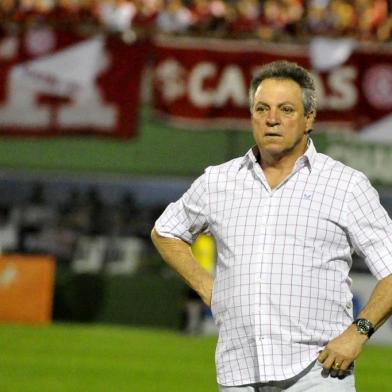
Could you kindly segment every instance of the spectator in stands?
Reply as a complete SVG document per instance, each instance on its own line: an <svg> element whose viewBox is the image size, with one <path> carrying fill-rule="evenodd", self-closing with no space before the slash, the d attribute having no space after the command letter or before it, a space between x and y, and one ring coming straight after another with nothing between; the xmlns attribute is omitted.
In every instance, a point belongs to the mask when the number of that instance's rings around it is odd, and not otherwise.
<svg viewBox="0 0 392 392"><path fill-rule="evenodd" d="M388 18L388 5L386 0L356 0L356 8L358 16L358 38L362 40L371 40L377 38L377 33L379 28L384 25Z"/></svg>
<svg viewBox="0 0 392 392"><path fill-rule="evenodd" d="M257 30L260 23L261 11L261 7L260 3L256 0L240 0L236 6L236 14L235 18L231 21L231 33L235 36L243 36L247 37L254 36Z"/></svg>
<svg viewBox="0 0 392 392"><path fill-rule="evenodd" d="M304 33L311 36L316 35L329 35L333 29L333 19L332 15L329 11L329 0L313 0L308 3L307 9L307 14L304 25Z"/></svg>
<svg viewBox="0 0 392 392"><path fill-rule="evenodd" d="M377 30L377 37L378 41L383 42L390 40L391 40L392 36L392 16L390 15L389 15L386 20Z"/></svg>
<svg viewBox="0 0 392 392"><path fill-rule="evenodd" d="M280 39L284 36L287 19L286 10L284 4L282 0L278 1L272 0L266 0L263 4L263 10L261 20L261 27L258 32L261 39L270 40Z"/></svg>
<svg viewBox="0 0 392 392"><path fill-rule="evenodd" d="M183 33L187 31L192 22L192 16L191 12L184 4L182 0L167 0L165 7L158 16L157 21L157 26L158 30L164 33Z"/></svg>
<svg viewBox="0 0 392 392"><path fill-rule="evenodd" d="M34 6L35 10L36 13L43 16L49 15L52 10L54 9L55 5L55 1L53 0L35 0Z"/></svg>
<svg viewBox="0 0 392 392"><path fill-rule="evenodd" d="M12 20L13 16L15 13L16 9L16 5L15 0L5 0L0 2L0 36L4 30L6 32L10 24L12 24Z"/></svg>
<svg viewBox="0 0 392 392"><path fill-rule="evenodd" d="M133 23L133 27L139 37L143 37L152 35L156 30L156 22L159 15L164 6L163 0L133 0L136 6L137 12L134 18Z"/></svg>
<svg viewBox="0 0 392 392"><path fill-rule="evenodd" d="M285 29L286 33L288 33L290 37L300 36L302 30L303 22L305 11L303 0L285 0L284 5L286 13L286 24Z"/></svg>
<svg viewBox="0 0 392 392"><path fill-rule="evenodd" d="M78 0L57 0L55 5L50 16L51 22L57 26L63 28L68 28L78 25L76 24L82 20L79 17L79 11L80 9Z"/></svg>
<svg viewBox="0 0 392 392"><path fill-rule="evenodd" d="M332 0L330 4L330 10L332 14L333 24L333 36L354 36L357 23L357 16L355 8L352 2L344 0Z"/></svg>
<svg viewBox="0 0 392 392"><path fill-rule="evenodd" d="M235 38L258 37L264 40L309 40L315 35L338 37L347 36L367 41L387 41L391 38L392 22L391 16L392 6L391 1L385 0L267 0L261 1L253 0L80 0L3 0L0 4L0 20L3 24L11 19L23 26L33 23L52 23L59 27L66 27L93 33L99 28L119 34L129 41L138 38L149 37L153 34L161 32L168 34L186 34Z"/></svg>
<svg viewBox="0 0 392 392"><path fill-rule="evenodd" d="M37 16L37 11L35 5L35 1L33 0L20 0L17 10L16 15L16 21L21 22L19 23L27 24L33 21Z"/></svg>
<svg viewBox="0 0 392 392"><path fill-rule="evenodd" d="M0 3L0 15L2 18L10 15L15 11L16 7L16 5L15 0L2 0Z"/></svg>
<svg viewBox="0 0 392 392"><path fill-rule="evenodd" d="M192 31L196 33L201 33L208 30L210 23L211 18L209 2L208 0L195 0L191 3L190 8L192 15Z"/></svg>
<svg viewBox="0 0 392 392"><path fill-rule="evenodd" d="M132 21L136 14L137 10L135 4L131 2L124 0L113 0L109 1L105 1L98 5L98 14L102 23L109 31L114 32L119 32L123 33L131 29Z"/></svg>
<svg viewBox="0 0 392 392"><path fill-rule="evenodd" d="M209 28L208 32L215 36L227 36L229 33L228 14L228 7L226 3L222 0L214 0L210 2L210 17Z"/></svg>

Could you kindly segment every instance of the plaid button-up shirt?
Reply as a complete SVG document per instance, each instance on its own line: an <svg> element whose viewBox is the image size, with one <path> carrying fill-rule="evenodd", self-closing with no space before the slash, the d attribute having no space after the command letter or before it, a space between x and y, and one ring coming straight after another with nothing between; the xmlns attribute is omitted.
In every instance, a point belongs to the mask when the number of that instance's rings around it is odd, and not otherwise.
<svg viewBox="0 0 392 392"><path fill-rule="evenodd" d="M352 297L349 274L353 250L363 257L373 274L380 279L392 273L392 222L379 201L379 196L364 174L316 151L310 139L306 153L298 159L290 175L277 188L271 189L252 149L244 156L217 166L209 167L177 202L171 203L156 222L155 229L162 236L178 238L191 244L200 232L207 230L215 237L217 249L217 265L212 298L212 310L219 332L216 359L218 382L223 385L238 385L291 378L315 360L319 351L328 341L341 333L352 321Z"/></svg>

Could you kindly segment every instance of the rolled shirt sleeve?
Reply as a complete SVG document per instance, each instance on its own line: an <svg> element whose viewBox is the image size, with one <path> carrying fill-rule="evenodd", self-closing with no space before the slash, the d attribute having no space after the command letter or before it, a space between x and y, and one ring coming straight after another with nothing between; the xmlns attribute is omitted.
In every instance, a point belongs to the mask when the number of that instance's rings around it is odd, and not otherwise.
<svg viewBox="0 0 392 392"><path fill-rule="evenodd" d="M370 183L367 177L361 173L358 179L353 186L347 201L348 210L347 225L350 239L356 253L364 259L371 272L378 280L392 274L392 221L385 209L381 205L378 193Z"/></svg>
<svg viewBox="0 0 392 392"><path fill-rule="evenodd" d="M195 241L199 233L205 231L208 227L207 200L206 177L206 172L195 180L191 186L180 199L173 203L169 204L165 210L155 223L155 229L160 236L177 238L191 244Z"/></svg>

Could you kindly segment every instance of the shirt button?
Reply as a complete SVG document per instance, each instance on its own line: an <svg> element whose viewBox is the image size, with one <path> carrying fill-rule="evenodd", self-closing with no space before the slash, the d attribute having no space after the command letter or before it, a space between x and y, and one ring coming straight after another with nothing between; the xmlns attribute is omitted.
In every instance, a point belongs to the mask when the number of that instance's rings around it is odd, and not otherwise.
<svg viewBox="0 0 392 392"><path fill-rule="evenodd" d="M346 308L349 309L351 309L352 308L352 304L353 303L349 302L346 304Z"/></svg>

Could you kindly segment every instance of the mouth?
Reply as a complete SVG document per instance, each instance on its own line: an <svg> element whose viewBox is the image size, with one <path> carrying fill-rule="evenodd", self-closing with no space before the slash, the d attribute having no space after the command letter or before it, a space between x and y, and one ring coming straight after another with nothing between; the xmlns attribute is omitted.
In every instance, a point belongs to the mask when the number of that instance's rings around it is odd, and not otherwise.
<svg viewBox="0 0 392 392"><path fill-rule="evenodd" d="M267 137L282 137L282 135L278 133L274 132L269 132L264 135Z"/></svg>

